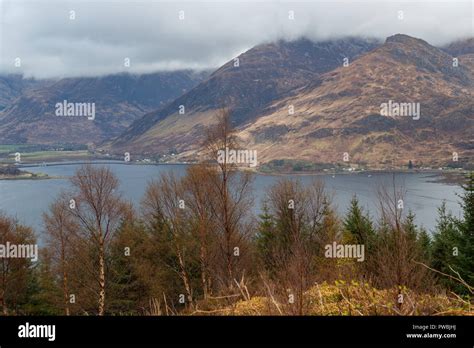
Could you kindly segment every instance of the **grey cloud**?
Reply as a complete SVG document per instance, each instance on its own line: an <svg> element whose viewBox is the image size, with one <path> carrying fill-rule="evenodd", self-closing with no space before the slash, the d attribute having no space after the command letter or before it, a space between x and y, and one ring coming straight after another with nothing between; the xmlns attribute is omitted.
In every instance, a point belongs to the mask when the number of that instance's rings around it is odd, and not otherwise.
<svg viewBox="0 0 474 348"><path fill-rule="evenodd" d="M136 73L143 73L163 70L215 68L255 45L280 39L294 39L304 36L316 41L324 39L358 35L383 39L396 33L403 33L424 39L435 45L441 45L457 39L473 36L473 6L471 1L423 1L419 2L395 1L316 1L308 2L272 1L257 2L229 1L199 2L195 1L180 2L110 1L73 0L68 2L52 0L29 1L23 0L0 0L1 9L0 40L0 73L21 73L39 78L74 76L93 76L128 71ZM127 56L131 61L131 68L125 68L122 63ZM21 68L15 68L14 63L16 56L21 58ZM69 20L70 10L75 10L76 20ZM296 18L290 21L287 14L293 10ZM179 20L178 12L184 10L185 20ZM398 11L403 11L403 20L398 19Z"/></svg>

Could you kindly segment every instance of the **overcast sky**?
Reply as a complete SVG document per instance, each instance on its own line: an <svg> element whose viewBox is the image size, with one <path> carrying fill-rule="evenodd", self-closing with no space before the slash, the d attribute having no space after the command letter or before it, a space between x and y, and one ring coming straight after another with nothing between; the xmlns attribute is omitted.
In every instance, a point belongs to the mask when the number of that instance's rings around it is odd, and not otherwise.
<svg viewBox="0 0 474 348"><path fill-rule="evenodd" d="M128 71L136 73L154 72L163 70L215 68L255 45L280 39L294 39L304 36L315 41L353 35L374 37L383 39L396 33L403 33L424 39L432 44L439 45L459 39L474 36L473 6L471 1L388 1L384 0L362 1L263 1L259 2L222 0L216 1L157 2L130 0L79 1L51 0L0 0L0 73L13 72L22 73L26 76L40 78L75 76L93 76ZM18 56L21 60L21 67L15 67L15 60ZM125 58L130 58L130 67L124 67ZM294 20L289 19L291 10L294 14Z"/></svg>

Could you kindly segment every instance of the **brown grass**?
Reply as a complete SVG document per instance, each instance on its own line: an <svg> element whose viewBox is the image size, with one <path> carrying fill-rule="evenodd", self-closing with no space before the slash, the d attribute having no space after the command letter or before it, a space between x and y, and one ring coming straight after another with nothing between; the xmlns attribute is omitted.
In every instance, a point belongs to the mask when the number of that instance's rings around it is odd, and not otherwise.
<svg viewBox="0 0 474 348"><path fill-rule="evenodd" d="M360 283L353 281L349 283L339 280L332 284L325 282L321 284L316 284L303 294L308 304L305 315L336 316L397 315L413 316L422 315L474 315L472 304L454 295L432 294L422 294L416 293L406 288L402 288L403 302L401 306L397 306L399 288L381 290L374 288L367 283ZM193 314L226 315L281 315L274 301L266 297L256 296L248 300L242 300L223 308L214 308L208 311L202 311ZM288 308L289 304L278 304L278 308ZM283 316L290 312L283 311Z"/></svg>

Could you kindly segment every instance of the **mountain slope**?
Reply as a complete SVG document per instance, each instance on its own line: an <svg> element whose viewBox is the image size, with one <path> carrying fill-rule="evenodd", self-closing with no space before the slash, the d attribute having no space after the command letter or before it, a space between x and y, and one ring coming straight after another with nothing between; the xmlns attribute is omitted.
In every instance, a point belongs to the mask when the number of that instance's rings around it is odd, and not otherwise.
<svg viewBox="0 0 474 348"><path fill-rule="evenodd" d="M276 159L297 159L321 163L343 163L343 154L347 152L352 163L366 163L373 167L383 167L407 164L409 160L420 165L446 164L452 161L453 152L458 152L461 161L473 161L474 107L474 76L471 63L461 59L459 67L452 67L452 56L422 40L403 35L395 35L387 39L384 45L363 56L348 67L341 67L323 75L320 79L303 88L294 96L287 97L273 104L269 113L257 119L255 123L240 130L239 135L245 147L258 150L260 163ZM421 114L419 118L381 115L381 105L390 101L401 103L420 103ZM288 115L287 110L290 103L295 109L295 115Z"/></svg>
<svg viewBox="0 0 474 348"><path fill-rule="evenodd" d="M147 112L167 103L193 87L203 79L204 74L197 74L187 71L170 72L141 75L120 74L94 78L67 78L52 82L37 88L18 91L16 100L0 112L0 143L36 143L40 144L63 143L98 143L104 140L118 135L135 120ZM64 101L72 103L95 103L95 120L89 120L85 117L57 117L55 105Z"/></svg>
<svg viewBox="0 0 474 348"><path fill-rule="evenodd" d="M27 79L22 77L24 76L17 74L9 74L7 75L0 75L0 111L11 105L20 95L28 91L32 90L36 88L41 88L50 85L55 81L49 80L43 80Z"/></svg>
<svg viewBox="0 0 474 348"><path fill-rule="evenodd" d="M356 39L349 39L314 43L305 39L292 42L281 42L256 46L238 57L238 67L235 60L230 61L212 74L207 80L166 106L139 119L124 133L111 144L114 151L121 151L125 150L144 153L150 153L176 151L180 152L200 146L203 129L214 121L215 111L224 105L233 109L233 121L237 127L253 122L272 102L317 79L320 74L331 70L342 64L345 57L351 60L377 46L375 41ZM184 114L179 114L180 106L184 107Z"/></svg>
<svg viewBox="0 0 474 348"><path fill-rule="evenodd" d="M112 143L112 151L130 151L150 155L174 152L182 159L196 158L202 142L205 127L213 123L217 107L224 105L233 109L233 119L243 147L258 150L259 164L278 159L301 160L316 163L343 163L344 152L348 154L351 162L384 168L394 165L406 165L410 160L417 165L444 165L452 163L453 153L458 153L461 162L473 162L474 101L474 66L471 51L472 40L464 40L443 49L437 48L422 40L405 35L398 34L388 38L384 44L371 50L373 43L363 44L356 40L316 43L301 40L296 43L282 43L259 46L240 56L240 68L235 68L230 61L198 86L169 105L138 120L121 136ZM381 114L381 106L390 102L420 104L421 117L407 117ZM449 51L463 54L458 56L460 64L455 68ZM351 56L349 67L341 66L342 57ZM186 113L180 116L177 111L180 105L186 106ZM288 112L290 105L296 110L292 116Z"/></svg>
<svg viewBox="0 0 474 348"><path fill-rule="evenodd" d="M459 40L449 44L442 48L446 51L446 52L455 57L467 54L473 54L474 52L474 38L467 38L469 39Z"/></svg>

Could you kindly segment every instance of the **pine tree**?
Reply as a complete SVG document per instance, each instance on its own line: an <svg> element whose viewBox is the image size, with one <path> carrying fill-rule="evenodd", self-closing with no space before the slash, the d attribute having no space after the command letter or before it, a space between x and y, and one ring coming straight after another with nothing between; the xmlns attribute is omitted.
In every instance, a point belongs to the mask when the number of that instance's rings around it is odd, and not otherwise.
<svg viewBox="0 0 474 348"><path fill-rule="evenodd" d="M139 309L146 306L150 296L149 292L144 280L146 276L139 272L138 262L143 262L143 247L147 240L144 228L139 222L132 218L128 221L124 221L118 230L111 246L110 265L110 299L109 310L114 313L121 314L130 314L134 315L141 314Z"/></svg>
<svg viewBox="0 0 474 348"><path fill-rule="evenodd" d="M468 177L467 182L462 186L463 192L460 196L462 200L460 204L463 209L463 219L455 219L451 214L446 212L446 205L444 202L439 209L439 217L438 222L434 236L433 249L433 256L432 267L437 270L455 277L461 277L464 281L470 285L474 285L474 175L472 171ZM448 288L453 290L461 294L469 293L465 286L454 280L446 277L440 277L440 282Z"/></svg>
<svg viewBox="0 0 474 348"><path fill-rule="evenodd" d="M45 250L42 249L40 259L31 270L28 280L28 285L26 293L27 300L22 309L22 314L27 315L62 315L61 289L57 285L57 275L51 270L51 259Z"/></svg>
<svg viewBox="0 0 474 348"><path fill-rule="evenodd" d="M462 200L461 205L463 209L463 219L458 222L459 234L460 239L459 244L459 257L457 262L460 274L462 279L472 286L474 286L474 172L470 172L466 184L462 185L463 192L460 196Z"/></svg>
<svg viewBox="0 0 474 348"><path fill-rule="evenodd" d="M344 220L344 229L347 236L354 241L359 244L364 244L369 250L372 246L374 241L375 232L374 234L373 224L369 216L364 214L362 209L356 196L351 199L349 210Z"/></svg>
<svg viewBox="0 0 474 348"><path fill-rule="evenodd" d="M325 199L323 205L322 219L321 223L319 227L320 231L319 232L319 244L325 245L334 241L338 239L340 229L340 225L339 220L334 210L331 206L330 202ZM318 247L315 245L311 247Z"/></svg>
<svg viewBox="0 0 474 348"><path fill-rule="evenodd" d="M456 276L455 272L462 272L460 265L460 249L462 241L462 236L459 230L459 226L460 222L446 209L446 202L443 202L441 206L438 209L439 216L433 237L432 256L432 260L431 264L433 268L443 273ZM439 282L447 288L455 291L461 293L465 292L465 288L453 279L442 276L439 277Z"/></svg>
<svg viewBox="0 0 474 348"><path fill-rule="evenodd" d="M432 241L429 235L425 229L421 228L418 234L418 239L417 237L419 248L420 246L421 254L422 258L427 262L427 264L431 263L432 255Z"/></svg>
<svg viewBox="0 0 474 348"><path fill-rule="evenodd" d="M408 237L407 241L413 244L416 252L417 261L422 262L426 264L430 264L431 252L431 240L428 234L425 229L417 226L415 222L415 214L411 211L409 211L403 222L403 228Z"/></svg>
<svg viewBox="0 0 474 348"><path fill-rule="evenodd" d="M412 240L415 240L417 236L417 227L415 223L415 214L410 210L405 218L403 222L403 229Z"/></svg>
<svg viewBox="0 0 474 348"><path fill-rule="evenodd" d="M264 203L262 208L262 212L259 216L260 222L259 220L258 231L256 235L256 244L258 253L265 267L269 270L272 268L272 251L276 246L276 238L274 226L275 226L274 217L270 213L268 207L266 203Z"/></svg>

